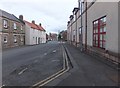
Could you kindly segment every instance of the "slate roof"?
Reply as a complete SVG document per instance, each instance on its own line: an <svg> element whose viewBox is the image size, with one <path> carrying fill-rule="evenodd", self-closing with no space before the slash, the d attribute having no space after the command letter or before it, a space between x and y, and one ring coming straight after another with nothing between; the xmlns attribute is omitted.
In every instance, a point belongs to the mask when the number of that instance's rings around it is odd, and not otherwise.
<svg viewBox="0 0 120 88"><path fill-rule="evenodd" d="M24 24L26 24L24 22L19 19L14 15L0 9L0 14L1 12L0 16L7 18L14 21L21 22Z"/></svg>

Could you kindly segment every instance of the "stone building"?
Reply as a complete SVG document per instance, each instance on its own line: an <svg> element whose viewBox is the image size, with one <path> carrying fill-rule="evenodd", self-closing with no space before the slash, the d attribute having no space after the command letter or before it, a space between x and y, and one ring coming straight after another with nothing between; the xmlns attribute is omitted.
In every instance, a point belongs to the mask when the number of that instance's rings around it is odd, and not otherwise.
<svg viewBox="0 0 120 88"><path fill-rule="evenodd" d="M4 48L8 48L17 46L21 46L25 44L25 23L21 20L17 18L17 17L12 14L9 13L2 10L0 10L0 33L1 47Z"/></svg>

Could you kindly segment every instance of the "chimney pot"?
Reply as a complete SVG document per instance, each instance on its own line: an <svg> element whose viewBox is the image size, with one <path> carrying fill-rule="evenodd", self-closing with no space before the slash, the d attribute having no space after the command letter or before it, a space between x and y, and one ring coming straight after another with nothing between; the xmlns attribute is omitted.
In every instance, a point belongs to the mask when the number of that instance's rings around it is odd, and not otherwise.
<svg viewBox="0 0 120 88"><path fill-rule="evenodd" d="M33 19L32 23L35 24L35 21Z"/></svg>
<svg viewBox="0 0 120 88"><path fill-rule="evenodd" d="M23 21L23 15L19 15L19 19Z"/></svg>
<svg viewBox="0 0 120 88"><path fill-rule="evenodd" d="M39 26L43 25L41 24L40 22Z"/></svg>

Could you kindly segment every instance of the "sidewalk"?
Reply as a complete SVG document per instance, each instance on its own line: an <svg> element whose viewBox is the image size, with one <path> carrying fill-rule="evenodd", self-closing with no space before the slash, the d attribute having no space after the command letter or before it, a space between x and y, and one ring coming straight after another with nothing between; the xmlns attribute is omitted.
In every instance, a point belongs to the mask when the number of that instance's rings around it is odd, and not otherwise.
<svg viewBox="0 0 120 88"><path fill-rule="evenodd" d="M76 69L75 71L70 74L67 78L61 81L57 86L117 86L118 84L117 85L118 79L117 80L118 76L118 71L110 67L104 63L103 63L94 57L88 55L84 53L82 53L77 49L73 46L65 44L65 45L67 48L70 57L76 64L76 66L72 69ZM101 58L97 57L100 59L103 59ZM74 64L73 65L74 67Z"/></svg>

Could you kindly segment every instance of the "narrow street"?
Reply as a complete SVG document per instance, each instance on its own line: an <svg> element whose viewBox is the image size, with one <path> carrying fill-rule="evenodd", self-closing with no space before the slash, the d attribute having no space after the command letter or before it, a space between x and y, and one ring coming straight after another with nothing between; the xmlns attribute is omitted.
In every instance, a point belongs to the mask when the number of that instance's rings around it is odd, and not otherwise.
<svg viewBox="0 0 120 88"><path fill-rule="evenodd" d="M4 50L3 53L3 78L3 85L8 86L32 86L45 79L56 73L62 69L63 67L63 52L61 43L53 41L44 44L33 46L26 46L9 49ZM65 43L66 44L62 44L66 47L69 58L71 62L73 68L70 68L68 71L61 75L57 77L55 77L55 79L47 83L46 86L117 86L117 78L114 78L118 75L116 70L101 62L93 57L90 56L80 52L79 50L72 46Z"/></svg>
<svg viewBox="0 0 120 88"><path fill-rule="evenodd" d="M3 85L8 86L31 86L40 81L48 77L62 69L63 65L63 61L61 45L56 42L48 42L50 43L40 45L32 46L26 46L19 48L8 49L3 51L3 70L2 68L3 76Z"/></svg>

